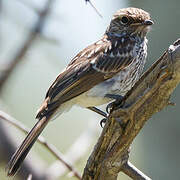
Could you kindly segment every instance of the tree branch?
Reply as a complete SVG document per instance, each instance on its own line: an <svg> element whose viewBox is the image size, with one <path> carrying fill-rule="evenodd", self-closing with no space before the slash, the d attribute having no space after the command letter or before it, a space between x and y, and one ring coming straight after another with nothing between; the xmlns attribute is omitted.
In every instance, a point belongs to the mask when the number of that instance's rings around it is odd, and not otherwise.
<svg viewBox="0 0 180 180"><path fill-rule="evenodd" d="M42 145L51 153L62 163L63 163L65 167L66 165L66 168L70 170L73 174L75 176L79 179L81 179L81 176L79 174L67 161L63 154L59 152L56 148L56 147L51 144L47 142L43 136L38 136L40 137L36 140ZM0 119L4 120L20 130L27 134L30 131L21 123L4 112L2 111L0 111Z"/></svg>
<svg viewBox="0 0 180 180"><path fill-rule="evenodd" d="M45 23L45 20L51 8L51 6L54 1L52 0L48 0L45 4L44 8L43 8L38 19L31 31L29 35L22 46L17 52L15 56L16 57L13 57L9 64L5 65L2 72L1 71L0 82L0 94L2 90L4 85L8 78L12 73L15 68L23 59L23 58L27 51L31 46L33 42L42 30L43 27ZM6 127L1 121L0 124L0 136L3 137L0 141L1 147L0 149L2 157L4 154L3 160L7 162L8 159L16 149L12 136L9 135L9 132ZM43 173L44 172L40 171L40 165L39 165L37 170L36 165L37 164L32 164L31 161L25 160L22 171L18 174L20 175L22 179L26 179L29 172L33 172L33 178L36 179L41 179L45 180L46 178L47 177L43 177Z"/></svg>
<svg viewBox="0 0 180 180"><path fill-rule="evenodd" d="M91 145L93 140L99 131L97 129L97 122L93 121L87 125L87 129L85 129L83 133L79 136L64 155L70 164L73 165L81 159L87 152L87 151ZM52 172L54 176L57 177L63 176L67 171L67 168L61 163L58 160L52 164L47 170L45 174L46 177L51 177Z"/></svg>
<svg viewBox="0 0 180 180"><path fill-rule="evenodd" d="M91 1L92 0L85 0L86 4L88 2L99 16L102 18L103 16L101 14L93 4Z"/></svg>
<svg viewBox="0 0 180 180"><path fill-rule="evenodd" d="M150 180L152 179L148 177L134 166L133 164L128 161L128 162L123 165L122 170L124 173L133 179L144 180Z"/></svg>
<svg viewBox="0 0 180 180"><path fill-rule="evenodd" d="M0 77L0 91L1 93L4 84L19 62L20 62L24 59L23 58L27 51L31 46L33 42L36 38L39 33L41 33L42 29L44 26L46 18L49 12L54 1L52 0L48 0L43 10L42 9L38 19L33 28L28 37L25 41L23 45L19 50L15 56L5 68L4 68L2 73Z"/></svg>
<svg viewBox="0 0 180 180"><path fill-rule="evenodd" d="M16 140L17 140L12 134L6 124L6 123L1 122L0 129L1 138L0 139L0 155L1 163L6 164L8 164L7 163L12 155L15 151L17 147ZM33 174L33 178L35 179L42 180L48 180L44 175L44 170L43 172L44 167L42 165L42 161L38 158L32 161L31 159L27 158L23 163L21 171L18 172L18 178L23 180L28 178L26 177L31 173Z"/></svg>
<svg viewBox="0 0 180 180"><path fill-rule="evenodd" d="M89 179L98 180L113 180L117 179L118 173L121 171L126 172L124 164L128 163L128 151L130 146L132 142L146 122L154 113L158 112L168 105L169 103L170 96L180 81L180 38L174 44L170 46L168 50L148 69L141 78L136 84L127 94L124 98L121 104L115 103L114 107L110 114L105 126L97 143L95 146L93 151L89 158L85 168L83 176L83 180L91 180Z"/></svg>

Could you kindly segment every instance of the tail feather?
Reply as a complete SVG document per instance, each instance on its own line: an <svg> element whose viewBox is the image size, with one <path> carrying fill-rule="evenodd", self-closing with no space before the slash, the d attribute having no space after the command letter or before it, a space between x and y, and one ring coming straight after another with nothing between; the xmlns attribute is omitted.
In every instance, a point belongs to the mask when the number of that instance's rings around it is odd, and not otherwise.
<svg viewBox="0 0 180 180"><path fill-rule="evenodd" d="M41 133L48 123L49 122L49 118L44 117L38 121L29 133L21 145L18 149L14 154L8 164L8 176L12 176L16 174L16 173L20 167L23 161L32 147L35 142Z"/></svg>

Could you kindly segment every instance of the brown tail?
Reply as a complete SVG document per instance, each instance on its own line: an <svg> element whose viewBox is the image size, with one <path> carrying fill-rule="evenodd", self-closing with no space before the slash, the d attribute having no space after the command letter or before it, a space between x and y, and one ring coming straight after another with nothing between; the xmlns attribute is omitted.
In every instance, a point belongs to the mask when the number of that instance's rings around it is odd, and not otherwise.
<svg viewBox="0 0 180 180"><path fill-rule="evenodd" d="M32 147L36 140L48 123L50 118L43 117L43 118L39 120L28 134L27 136L20 146L14 154L8 164L8 176L12 176L16 174L16 173L20 167L23 161Z"/></svg>

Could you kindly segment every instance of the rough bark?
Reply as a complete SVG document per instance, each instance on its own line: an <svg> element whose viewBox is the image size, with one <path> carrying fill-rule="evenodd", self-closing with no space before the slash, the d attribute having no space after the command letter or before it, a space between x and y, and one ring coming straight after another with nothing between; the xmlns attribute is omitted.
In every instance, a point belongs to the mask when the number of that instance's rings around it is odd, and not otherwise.
<svg viewBox="0 0 180 180"><path fill-rule="evenodd" d="M168 50L147 70L141 78L131 90L124 98L120 104L116 103L113 108L111 112L99 139L95 146L93 151L89 158L85 168L83 176L83 180L91 180L89 179L98 180L116 180L119 172L121 171L125 173L134 179L139 179L133 176L132 171L127 171L126 166L128 164L128 160L129 148L132 142L146 122L152 115L160 111L164 108L170 104L169 100L172 93L180 81L180 38L174 44L170 46Z"/></svg>

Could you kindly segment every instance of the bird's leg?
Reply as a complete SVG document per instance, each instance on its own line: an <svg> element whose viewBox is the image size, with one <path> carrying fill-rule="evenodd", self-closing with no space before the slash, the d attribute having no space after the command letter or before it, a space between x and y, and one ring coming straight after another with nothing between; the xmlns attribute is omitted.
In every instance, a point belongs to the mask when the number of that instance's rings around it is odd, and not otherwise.
<svg viewBox="0 0 180 180"><path fill-rule="evenodd" d="M106 108L106 112L109 114L113 108L115 106L113 105L120 104L122 102L123 98L123 96L119 95L111 94L107 94L104 96L112 99L115 100L115 101L108 104Z"/></svg>
<svg viewBox="0 0 180 180"><path fill-rule="evenodd" d="M108 104L106 108L106 112L108 113L106 113L99 109L95 107L87 107L87 109L92 110L90 111L96 112L96 113L101 115L105 117L100 121L101 128L102 126L103 128L103 124L105 124L107 120L108 115L111 111L113 109L114 105L120 103L122 101L123 97L124 96L112 94L106 94L105 97L110 98L116 101L113 102Z"/></svg>
<svg viewBox="0 0 180 180"><path fill-rule="evenodd" d="M108 116L107 113L106 113L95 107L90 107L86 108L101 115L105 117L100 121L100 126L103 127L103 123L104 125L106 121Z"/></svg>
<svg viewBox="0 0 180 180"><path fill-rule="evenodd" d="M105 116L103 117L107 118L107 114L101 110L95 107L88 107L86 108L94 112L95 112L100 115Z"/></svg>

